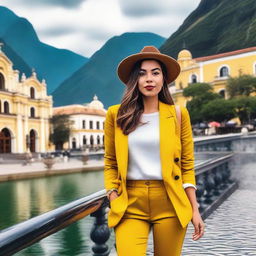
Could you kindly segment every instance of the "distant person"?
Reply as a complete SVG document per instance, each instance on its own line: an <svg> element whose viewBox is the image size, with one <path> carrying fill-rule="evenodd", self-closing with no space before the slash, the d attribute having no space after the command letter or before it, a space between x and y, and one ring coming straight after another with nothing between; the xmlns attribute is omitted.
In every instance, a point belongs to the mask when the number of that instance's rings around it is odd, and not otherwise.
<svg viewBox="0 0 256 256"><path fill-rule="evenodd" d="M177 109L178 116L167 85L174 81L180 72L180 66L174 59L161 53L154 46L145 46L141 52L127 57L120 62L118 68L118 75L121 81L127 86L120 104L109 107L105 122L105 143L104 170L105 186L110 203L110 209L108 217L108 227L114 227L118 256L139 256L146 255L147 244L149 232L152 227L154 241L154 256L180 256L188 223L192 220L195 230L193 234L193 240L197 240L204 235L204 224L200 215L196 198L193 145L192 133L189 114L186 108ZM181 126L178 125L181 117Z"/></svg>

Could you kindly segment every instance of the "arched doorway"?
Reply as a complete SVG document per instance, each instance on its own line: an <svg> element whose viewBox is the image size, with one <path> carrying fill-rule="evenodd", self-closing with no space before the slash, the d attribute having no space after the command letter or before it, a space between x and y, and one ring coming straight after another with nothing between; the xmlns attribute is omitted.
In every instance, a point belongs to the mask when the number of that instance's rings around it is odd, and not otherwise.
<svg viewBox="0 0 256 256"><path fill-rule="evenodd" d="M5 128L1 130L0 135L0 153L11 153L11 135L10 131L6 128Z"/></svg>
<svg viewBox="0 0 256 256"><path fill-rule="evenodd" d="M29 144L30 150L30 152L35 152L36 150L36 134L34 130L32 129L30 132L29 136L30 142L30 146Z"/></svg>

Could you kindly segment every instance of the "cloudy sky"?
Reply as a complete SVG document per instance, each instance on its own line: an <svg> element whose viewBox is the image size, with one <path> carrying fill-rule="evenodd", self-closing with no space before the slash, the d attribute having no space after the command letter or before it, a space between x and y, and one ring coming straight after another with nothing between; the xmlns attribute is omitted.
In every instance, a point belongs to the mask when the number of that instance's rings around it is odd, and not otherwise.
<svg viewBox="0 0 256 256"><path fill-rule="evenodd" d="M1 0L1 5L9 8L19 16L27 18L33 25L41 41L59 48L66 48L84 56L89 57L105 43L112 36L119 35L125 32L153 32L167 38L181 25L184 20L198 5L201 0L102 0Z"/></svg>

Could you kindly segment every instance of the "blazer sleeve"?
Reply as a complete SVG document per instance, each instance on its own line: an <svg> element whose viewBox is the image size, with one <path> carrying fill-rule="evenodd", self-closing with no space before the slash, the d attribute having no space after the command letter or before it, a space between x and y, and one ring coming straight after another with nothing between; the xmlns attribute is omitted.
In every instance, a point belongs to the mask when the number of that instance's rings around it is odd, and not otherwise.
<svg viewBox="0 0 256 256"><path fill-rule="evenodd" d="M118 170L116 157L115 146L115 126L114 122L115 122L114 114L111 107L109 107L106 116L104 128L104 145L105 149L104 158L104 181L105 189L108 190L112 189L116 189L118 188L120 184L120 180L118 178Z"/></svg>
<svg viewBox="0 0 256 256"><path fill-rule="evenodd" d="M181 108L181 112L182 116L181 121L182 119L181 126L181 167L183 184L188 183L192 184L196 186L195 174L194 165L194 145L192 133L192 129L190 121L190 117L187 109L184 107L185 108Z"/></svg>

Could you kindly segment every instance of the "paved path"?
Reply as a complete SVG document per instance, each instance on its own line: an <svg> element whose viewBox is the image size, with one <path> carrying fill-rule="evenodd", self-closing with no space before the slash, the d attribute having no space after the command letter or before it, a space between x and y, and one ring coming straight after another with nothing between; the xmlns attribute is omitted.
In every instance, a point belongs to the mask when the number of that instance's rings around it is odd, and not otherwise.
<svg viewBox="0 0 256 256"><path fill-rule="evenodd" d="M220 207L205 220L206 230L204 237L197 241L192 240L193 227L192 224L189 225L184 244L182 256L198 256L202 255L209 256L252 256L252 255L256 256L256 163L254 164L247 164L242 166L244 167L234 170L240 179L239 189L234 192ZM149 242L149 249L147 255L153 255L152 251L152 238ZM111 256L115 256L116 254L113 250Z"/></svg>
<svg viewBox="0 0 256 256"><path fill-rule="evenodd" d="M103 170L104 165L102 160L89 160L87 164L83 165L82 161L80 161L74 158L70 158L69 162L65 162L61 159L57 159L51 171L47 170L42 162L33 162L27 165L22 165L22 161L20 164L0 164L0 181L5 181L7 180L20 179L38 177L49 175L64 174L64 173L79 172L90 170Z"/></svg>

